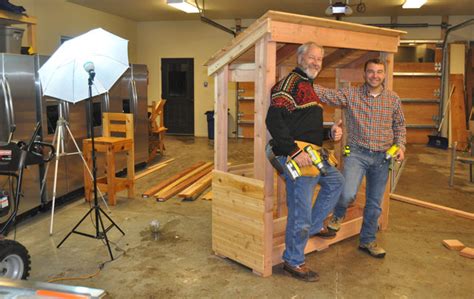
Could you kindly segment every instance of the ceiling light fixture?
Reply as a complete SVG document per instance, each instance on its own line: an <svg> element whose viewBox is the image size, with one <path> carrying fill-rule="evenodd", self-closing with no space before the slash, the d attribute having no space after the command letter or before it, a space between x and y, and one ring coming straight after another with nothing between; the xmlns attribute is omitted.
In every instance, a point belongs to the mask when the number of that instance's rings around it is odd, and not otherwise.
<svg viewBox="0 0 474 299"><path fill-rule="evenodd" d="M344 1L344 3L340 1L337 1L333 4L331 0L329 0L330 4L328 8L325 10L325 14L329 16L334 16L337 18L335 19L340 19L341 16L347 16L352 14L353 12L352 8L349 5L349 0Z"/></svg>
<svg viewBox="0 0 474 299"><path fill-rule="evenodd" d="M417 9L424 5L427 1L428 0L406 0L402 6L402 8L407 9Z"/></svg>
<svg viewBox="0 0 474 299"><path fill-rule="evenodd" d="M198 13L200 12L198 8L193 4L185 0L167 0L167 4L173 7L183 11L187 13Z"/></svg>

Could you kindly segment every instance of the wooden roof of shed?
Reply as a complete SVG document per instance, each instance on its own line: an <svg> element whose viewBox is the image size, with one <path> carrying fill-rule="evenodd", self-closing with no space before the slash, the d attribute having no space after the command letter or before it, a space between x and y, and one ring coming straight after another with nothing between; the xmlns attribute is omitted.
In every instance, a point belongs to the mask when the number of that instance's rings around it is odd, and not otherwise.
<svg viewBox="0 0 474 299"><path fill-rule="evenodd" d="M310 41L316 42L322 46L363 50L371 51L396 52L400 40L400 36L407 32L401 31L333 20L289 13L273 11L270 10L257 20L243 32L235 38L225 47L212 56L206 63L208 67L208 74L211 75L225 65L231 63L238 58L250 48L261 38L267 34L270 34L270 40L280 43L289 43L300 44Z"/></svg>

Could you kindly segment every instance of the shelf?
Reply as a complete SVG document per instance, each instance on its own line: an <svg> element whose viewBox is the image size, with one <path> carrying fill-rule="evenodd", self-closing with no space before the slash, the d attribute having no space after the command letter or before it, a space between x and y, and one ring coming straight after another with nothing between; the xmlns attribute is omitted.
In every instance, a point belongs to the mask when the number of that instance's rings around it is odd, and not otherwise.
<svg viewBox="0 0 474 299"><path fill-rule="evenodd" d="M238 120L238 124L243 125L253 125L254 123L254 121L250 120Z"/></svg>
<svg viewBox="0 0 474 299"><path fill-rule="evenodd" d="M37 21L36 17L28 16L20 14L15 14L4 10L0 10L0 24L4 25L19 24L26 24L27 28L27 40L31 49L31 53L36 53L36 27Z"/></svg>
<svg viewBox="0 0 474 299"><path fill-rule="evenodd" d="M437 127L436 125L422 124L406 124L406 128L413 129L436 129Z"/></svg>
<svg viewBox="0 0 474 299"><path fill-rule="evenodd" d="M442 73L438 72L395 72L394 71L393 76L404 77L440 77Z"/></svg>

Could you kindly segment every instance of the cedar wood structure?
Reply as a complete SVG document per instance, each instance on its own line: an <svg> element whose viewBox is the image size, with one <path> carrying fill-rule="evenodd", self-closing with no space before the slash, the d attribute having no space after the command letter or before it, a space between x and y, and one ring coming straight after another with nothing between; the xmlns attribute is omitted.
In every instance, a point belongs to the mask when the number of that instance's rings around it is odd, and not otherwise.
<svg viewBox="0 0 474 299"><path fill-rule="evenodd" d="M215 169L213 173L212 230L212 249L217 255L229 258L249 267L255 273L265 277L272 275L272 267L282 262L281 256L284 249L284 238L286 225L284 183L275 173L265 155L265 146L270 137L266 129L265 122L266 113L270 102L270 89L277 82L278 72L282 70L283 61L289 56L294 55L297 46L308 41L314 41L324 47L328 47L376 52L387 62L386 79L386 87L392 89L393 58L399 44L400 37L404 32L332 20L273 11L268 11L245 31L232 40L230 44L214 55L207 63L209 75L213 75L215 79ZM254 163L228 167L227 158L228 146L227 138L228 126L228 82L255 81L254 148ZM362 212L364 187L362 187L356 205L352 208L335 239L325 240L318 238L310 238L305 251L309 252L326 248L331 244L358 234L362 223ZM353 69L346 72L340 70L336 79L342 82L351 82L354 75ZM386 192L381 223L382 228L387 228L388 212L388 192ZM336 154L340 157L342 146L336 146ZM335 113L341 117L341 111Z"/></svg>

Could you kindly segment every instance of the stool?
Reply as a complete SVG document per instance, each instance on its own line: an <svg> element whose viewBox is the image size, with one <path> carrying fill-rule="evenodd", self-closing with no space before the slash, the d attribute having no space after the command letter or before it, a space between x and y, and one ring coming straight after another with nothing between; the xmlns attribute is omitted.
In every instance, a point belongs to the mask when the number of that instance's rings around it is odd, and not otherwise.
<svg viewBox="0 0 474 299"><path fill-rule="evenodd" d="M165 147L164 142L165 134L168 129L164 125L164 121L163 110L166 100L159 100L157 104L154 100L151 106L148 106L149 110L149 133L148 131L149 139L149 146L148 150L149 154L148 158L147 163L150 163L154 158L158 152L162 155L164 155Z"/></svg>
<svg viewBox="0 0 474 299"><path fill-rule="evenodd" d="M97 179L97 187L103 192L108 194L109 205L116 205L116 193L127 188L129 198L134 198L134 178L135 174L134 167L134 163L133 114L117 113L103 113L102 123L103 129L103 136L94 138L96 153L106 153L106 176ZM126 152L127 156L127 178L120 178L115 176L116 171L115 164L115 154L121 152ZM92 169L92 139L83 139L83 155L90 169ZM84 168L84 178L85 196L86 200L90 201L93 190L93 183L88 172ZM116 137L118 134L125 135L124 137Z"/></svg>

